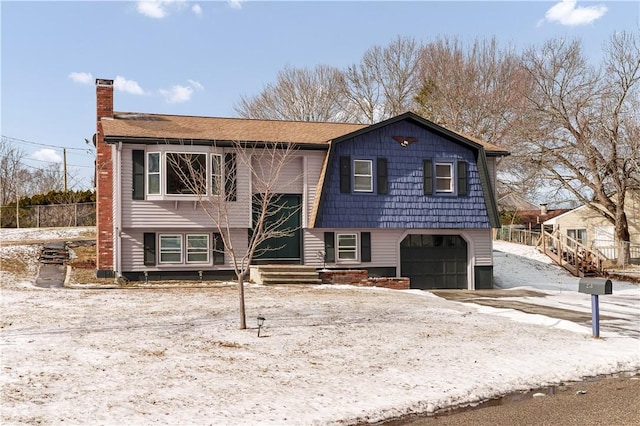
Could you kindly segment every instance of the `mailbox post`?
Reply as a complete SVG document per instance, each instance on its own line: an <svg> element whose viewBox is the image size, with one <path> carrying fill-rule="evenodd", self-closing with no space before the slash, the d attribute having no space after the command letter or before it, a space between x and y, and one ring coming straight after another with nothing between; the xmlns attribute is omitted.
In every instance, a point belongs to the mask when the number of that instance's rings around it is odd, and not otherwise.
<svg viewBox="0 0 640 426"><path fill-rule="evenodd" d="M593 337L599 337L599 302L598 295L612 294L612 283L610 279L594 278L581 278L579 281L579 292L589 294L591 295L592 317L592 331Z"/></svg>

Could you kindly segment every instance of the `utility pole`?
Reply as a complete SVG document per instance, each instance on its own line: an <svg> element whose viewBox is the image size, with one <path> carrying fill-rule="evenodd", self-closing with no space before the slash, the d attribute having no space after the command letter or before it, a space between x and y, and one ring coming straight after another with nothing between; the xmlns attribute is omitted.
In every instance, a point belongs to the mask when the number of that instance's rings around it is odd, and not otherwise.
<svg viewBox="0 0 640 426"><path fill-rule="evenodd" d="M19 219L19 203L20 199L17 187L16 185L16 228L20 228Z"/></svg>
<svg viewBox="0 0 640 426"><path fill-rule="evenodd" d="M63 163L64 183L64 191L66 195L67 189L67 169L66 152L66 148L63 148Z"/></svg>

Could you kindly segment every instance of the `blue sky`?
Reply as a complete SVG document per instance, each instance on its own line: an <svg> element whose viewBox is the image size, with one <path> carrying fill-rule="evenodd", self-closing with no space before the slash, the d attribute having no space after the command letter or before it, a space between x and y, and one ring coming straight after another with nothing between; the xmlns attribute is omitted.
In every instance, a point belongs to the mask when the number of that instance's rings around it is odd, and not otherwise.
<svg viewBox="0 0 640 426"><path fill-rule="evenodd" d="M27 164L36 167L62 161L62 149L67 148L67 162L70 174L76 177L69 185L85 188L91 184L93 157L83 140L91 138L95 130L95 78L116 79L115 110L122 111L234 117L234 106L242 95L255 95L287 65L311 68L320 63L342 68L359 61L366 50L375 45L386 45L398 36L414 37L417 41L428 42L439 36L457 36L464 41L495 36L503 47L512 43L518 50L557 37L580 38L594 64L601 58L603 45L616 30L640 31L640 1L564 1L446 1L381 2L377 1L299 1L291 2L237 1L69 2L1 1L0 6L2 30L1 61L1 132L27 153Z"/></svg>

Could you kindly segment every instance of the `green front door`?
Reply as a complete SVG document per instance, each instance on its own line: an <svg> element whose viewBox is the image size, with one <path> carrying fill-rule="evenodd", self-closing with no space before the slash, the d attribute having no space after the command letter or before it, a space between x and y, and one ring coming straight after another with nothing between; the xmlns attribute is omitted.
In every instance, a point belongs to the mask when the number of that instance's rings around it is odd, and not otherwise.
<svg viewBox="0 0 640 426"><path fill-rule="evenodd" d="M301 263L301 195L283 194L275 197L273 201L274 208L270 209L274 213L267 217L266 222L267 227L275 223L279 223L277 229L288 231L286 236L280 236L269 239L260 245L254 258L257 263ZM257 204L254 204L254 223L258 213L257 208Z"/></svg>

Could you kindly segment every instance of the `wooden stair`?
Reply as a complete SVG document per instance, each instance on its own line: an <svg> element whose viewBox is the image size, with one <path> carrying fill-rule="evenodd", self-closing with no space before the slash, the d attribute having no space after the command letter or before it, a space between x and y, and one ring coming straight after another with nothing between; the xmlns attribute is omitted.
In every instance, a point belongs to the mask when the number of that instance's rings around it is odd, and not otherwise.
<svg viewBox="0 0 640 426"><path fill-rule="evenodd" d="M256 283L266 285L285 285L298 284L317 285L322 283L316 268L312 266L278 264L273 264L269 265L262 265L256 266L257 270L257 274L253 274L253 278Z"/></svg>
<svg viewBox="0 0 640 426"><path fill-rule="evenodd" d="M556 231L552 233L544 231L538 241L538 248L558 264L566 269L575 276L579 277L598 276L605 276L606 272L604 268L604 263L607 259L600 253L588 248L578 241L567 236L560 234Z"/></svg>

